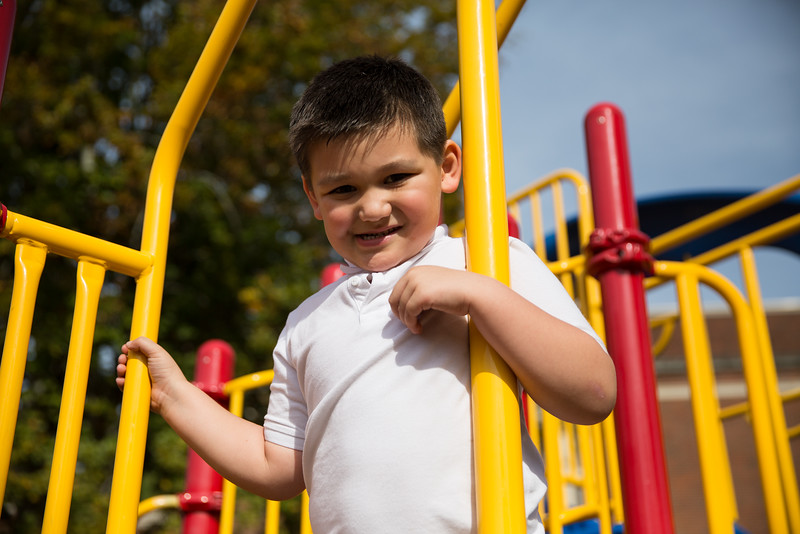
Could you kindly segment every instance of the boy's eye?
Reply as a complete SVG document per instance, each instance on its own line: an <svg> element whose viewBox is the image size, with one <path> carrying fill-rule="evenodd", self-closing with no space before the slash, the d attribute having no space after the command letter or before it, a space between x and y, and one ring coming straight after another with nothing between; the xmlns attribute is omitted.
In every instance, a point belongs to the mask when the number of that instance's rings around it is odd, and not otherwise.
<svg viewBox="0 0 800 534"><path fill-rule="evenodd" d="M350 193L356 190L354 187L349 185L343 185L335 188L327 192L328 195L341 195Z"/></svg>
<svg viewBox="0 0 800 534"><path fill-rule="evenodd" d="M387 177L385 181L388 184L397 184L402 182L412 176L412 173L396 173Z"/></svg>

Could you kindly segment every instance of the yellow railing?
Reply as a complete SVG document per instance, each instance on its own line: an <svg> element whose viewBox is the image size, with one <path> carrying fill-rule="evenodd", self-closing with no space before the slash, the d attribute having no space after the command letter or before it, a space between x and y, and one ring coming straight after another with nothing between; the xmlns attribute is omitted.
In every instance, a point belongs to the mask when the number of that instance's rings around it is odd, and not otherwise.
<svg viewBox="0 0 800 534"><path fill-rule="evenodd" d="M757 272L754 248L764 246L800 232L800 213L772 224L686 260L687 269L711 265L728 258L738 257L747 299L736 299L737 306L746 306L751 322L745 331L755 346L756 356L748 356L749 367L745 364L745 375L762 377L765 398L761 404L755 404L751 397L747 402L721 410L708 405L703 413L711 413L717 409L719 421L742 415L754 417L753 412L759 410L758 417L769 421L754 427L755 438L759 445L758 454L773 456L777 463L778 477L769 470L770 460L759 458L763 483L774 485L764 490L770 524L773 531L786 521L790 532L800 532L800 495L795 466L790 447L790 439L798 433L788 428L783 408L784 403L800 396L800 392L791 392L781 395L777 380L777 374ZM653 248L656 252L667 250L774 204L800 189L800 174L783 182L734 203L653 239ZM707 336L702 321L702 310L694 310L698 305L685 277L667 277L660 270L657 277L646 280L646 287L654 288L670 280L675 280L679 298L684 339L705 340ZM693 398L702 398L704 404L709 404L716 393L705 379L692 385ZM723 513L712 506L717 497L707 496L709 520ZM709 348L702 346L691 348L696 358L705 358ZM752 398L753 378L746 382ZM780 489L780 496L769 495L776 488ZM746 345L742 344L743 360ZM734 313L746 313L735 308ZM711 371L705 369L703 377ZM713 469L703 465L703 469Z"/></svg>
<svg viewBox="0 0 800 534"><path fill-rule="evenodd" d="M797 486L785 422L774 368L770 373L765 366L766 355L763 351L763 341L757 334L756 319L751 307L733 284L717 273L703 266L690 263L656 262L656 276L675 280L681 315L681 327L685 344L686 359L704 490L710 533L729 532L738 514L722 424L724 414L719 405L709 344L699 294L699 284L703 283L712 288L729 303L736 323L749 402L748 414L752 422L770 533L797 532L794 526L789 531L789 524L798 509L793 501Z"/></svg>
<svg viewBox="0 0 800 534"><path fill-rule="evenodd" d="M68 520L98 301L105 273L109 270L135 277L136 286L131 335L157 338L161 304L173 190L179 166L189 139L256 0L231 0L226 5L167 126L156 153L148 185L141 251L137 251L11 212L0 236L16 243L15 273L11 309L0 368L0 429L0 502L5 492L37 290L47 253L73 258L78 262L76 302L50 480L42 529L49 533L66 532ZM135 533L149 411L149 382L145 364L135 355L129 363L122 406L109 508L107 532Z"/></svg>

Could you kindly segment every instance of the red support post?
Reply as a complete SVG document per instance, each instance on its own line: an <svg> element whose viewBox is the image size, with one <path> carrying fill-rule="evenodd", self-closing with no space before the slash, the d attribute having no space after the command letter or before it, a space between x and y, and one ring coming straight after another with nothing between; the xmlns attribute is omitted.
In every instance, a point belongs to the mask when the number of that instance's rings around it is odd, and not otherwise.
<svg viewBox="0 0 800 534"><path fill-rule="evenodd" d="M219 517L222 501L223 478L190 448L188 455L185 490L180 496L180 503L183 514L183 534L217 534L219 530ZM202 344L197 351L196 360L195 379L193 383L227 409L228 400L224 393L224 384L233 378L235 354L230 344L220 340L209 340Z"/></svg>
<svg viewBox="0 0 800 534"><path fill-rule="evenodd" d="M2 99L3 89L10 50L14 24L16 9L16 0L0 0L0 102Z"/></svg>
<svg viewBox="0 0 800 534"><path fill-rule="evenodd" d="M623 113L616 106L604 102L589 109L585 121L588 162L596 226L587 247L589 256L588 271L600 281L606 325L606 341L617 370L618 392L615 414L626 534L670 534L674 532L653 361L643 285L644 274L652 271L652 257L647 253L648 237L639 231L638 217L632 186Z"/></svg>

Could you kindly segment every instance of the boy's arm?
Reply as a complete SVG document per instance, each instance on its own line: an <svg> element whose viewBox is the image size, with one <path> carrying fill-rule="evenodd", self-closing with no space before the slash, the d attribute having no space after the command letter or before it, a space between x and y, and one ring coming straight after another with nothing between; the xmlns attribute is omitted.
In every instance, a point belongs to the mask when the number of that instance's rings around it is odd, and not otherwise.
<svg viewBox="0 0 800 534"><path fill-rule="evenodd" d="M187 444L214 469L237 486L271 500L283 500L299 494L304 488L302 468L302 452L277 445L265 440L261 426L236 416L226 410L210 397L188 381L170 355L161 347L147 338L139 338L125 344L119 360L117 382L122 388L128 357L138 357L135 353L143 354L147 361L152 384L151 397L151 408L162 416L166 421Z"/></svg>
<svg viewBox="0 0 800 534"><path fill-rule="evenodd" d="M616 397L616 378L613 363L597 341L585 332L547 313L499 281L479 274L431 266L413 267L398 283L389 299L395 313L415 333L421 333L424 320L423 311L432 310L469 316L486 340L508 364L527 392L539 406L562 420L582 424L594 424L606 418L613 408Z"/></svg>

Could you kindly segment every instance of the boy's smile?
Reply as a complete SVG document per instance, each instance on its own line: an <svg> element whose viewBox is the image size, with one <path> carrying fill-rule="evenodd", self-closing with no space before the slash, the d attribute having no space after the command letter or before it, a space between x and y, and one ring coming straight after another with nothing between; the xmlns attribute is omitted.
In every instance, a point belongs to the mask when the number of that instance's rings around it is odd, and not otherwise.
<svg viewBox="0 0 800 534"><path fill-rule="evenodd" d="M364 137L337 139L329 143L318 142L309 150L310 176L304 176L304 188L317 218L323 221L327 238L335 250L351 263L368 271L384 271L396 266L417 254L426 245L439 221L442 192L456 191L460 177L461 154L458 146L451 140L446 143L442 165L420 151L414 135L395 125L384 133Z"/></svg>

